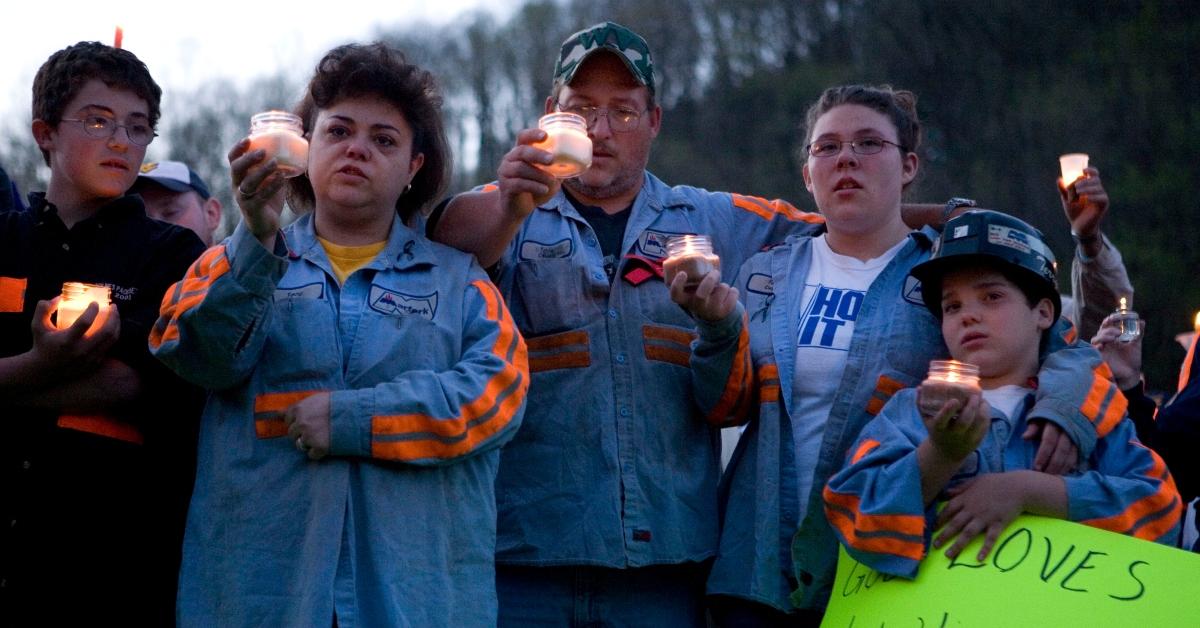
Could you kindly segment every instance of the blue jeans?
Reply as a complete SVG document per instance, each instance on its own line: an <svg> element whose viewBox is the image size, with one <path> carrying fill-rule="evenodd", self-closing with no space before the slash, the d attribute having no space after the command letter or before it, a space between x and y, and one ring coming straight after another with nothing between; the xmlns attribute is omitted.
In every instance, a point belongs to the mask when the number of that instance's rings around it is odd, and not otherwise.
<svg viewBox="0 0 1200 628"><path fill-rule="evenodd" d="M624 569L578 566L558 567L496 566L500 628L546 627L595 628L641 627L654 628L704 628L706 624L704 606L704 587L711 562Z"/></svg>

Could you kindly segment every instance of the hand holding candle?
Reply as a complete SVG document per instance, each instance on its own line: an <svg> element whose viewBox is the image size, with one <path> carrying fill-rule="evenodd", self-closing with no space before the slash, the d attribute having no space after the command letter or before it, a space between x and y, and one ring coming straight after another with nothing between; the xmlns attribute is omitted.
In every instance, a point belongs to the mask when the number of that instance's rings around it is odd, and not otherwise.
<svg viewBox="0 0 1200 628"><path fill-rule="evenodd" d="M1119 335L1117 338L1118 342L1125 343L1131 342L1140 336L1139 315L1131 309L1130 296L1129 298L1122 296L1119 300L1118 308L1113 314L1120 331Z"/></svg>
<svg viewBox="0 0 1200 628"><path fill-rule="evenodd" d="M109 286L72 282L64 282L62 289L62 294L58 305L56 321L56 328L60 330L70 328L91 303L97 303L101 310L91 327L103 326L103 318L111 307L111 292Z"/></svg>

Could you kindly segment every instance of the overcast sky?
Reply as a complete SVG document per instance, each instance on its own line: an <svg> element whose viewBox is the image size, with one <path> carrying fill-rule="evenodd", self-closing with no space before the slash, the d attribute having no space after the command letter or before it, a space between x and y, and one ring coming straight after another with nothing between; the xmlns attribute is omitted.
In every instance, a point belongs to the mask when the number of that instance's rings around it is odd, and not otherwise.
<svg viewBox="0 0 1200 628"><path fill-rule="evenodd" d="M6 123L2 128L28 125L30 90L35 71L51 53L80 40L96 40L111 44L118 24L124 29L124 47L142 59L168 96L173 88L190 89L203 80L223 75L244 81L260 75L276 74L281 68L302 69L305 77L323 53L336 44L369 39L378 28L420 23L444 24L467 11L482 9L504 20L522 0L354 0L261 2L254 0L201 0L194 2L86 2L79 0L22 0L6 3L0 11L0 108Z"/></svg>

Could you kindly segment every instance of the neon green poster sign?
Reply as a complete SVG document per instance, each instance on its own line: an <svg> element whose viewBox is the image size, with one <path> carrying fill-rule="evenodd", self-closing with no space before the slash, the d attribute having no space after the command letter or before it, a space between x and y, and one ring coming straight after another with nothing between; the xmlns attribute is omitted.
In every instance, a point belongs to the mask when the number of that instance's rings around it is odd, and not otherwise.
<svg viewBox="0 0 1200 628"><path fill-rule="evenodd" d="M882 575L854 560L842 548L835 583L823 628L903 628L1078 626L1087 628L1200 626L1200 555L1070 522L1033 516L1021 516L1004 532L984 562L975 561L982 540L977 539L955 560L947 559L944 548L928 553L914 581Z"/></svg>

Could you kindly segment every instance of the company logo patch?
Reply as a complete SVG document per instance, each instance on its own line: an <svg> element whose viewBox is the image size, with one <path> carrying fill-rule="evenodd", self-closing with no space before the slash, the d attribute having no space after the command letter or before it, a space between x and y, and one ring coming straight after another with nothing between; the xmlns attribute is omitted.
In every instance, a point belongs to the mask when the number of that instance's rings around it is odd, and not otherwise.
<svg viewBox="0 0 1200 628"><path fill-rule="evenodd" d="M925 306L922 296L922 287L921 282L911 275L906 278L905 284L902 289L902 298L906 301L910 303L921 307Z"/></svg>
<svg viewBox="0 0 1200 628"><path fill-rule="evenodd" d="M325 284L318 282L295 287L283 288L277 288L274 293L274 299L276 302L294 299L323 299L324 285Z"/></svg>
<svg viewBox="0 0 1200 628"><path fill-rule="evenodd" d="M368 301L371 308L386 315L418 316L432 321L436 312L438 297L437 292L427 295L419 296L388 290L376 285L372 285Z"/></svg>
<svg viewBox="0 0 1200 628"><path fill-rule="evenodd" d="M637 243L640 253L648 257L659 259L665 258L667 254L666 244L671 237L684 234L679 233L675 233L646 230L640 236Z"/></svg>
<svg viewBox="0 0 1200 628"><path fill-rule="evenodd" d="M774 294L773 283L773 278L769 275L762 273L753 273L748 279L746 283L746 289L750 292L767 295Z"/></svg>
<svg viewBox="0 0 1200 628"><path fill-rule="evenodd" d="M569 258L573 250L573 244L569 238L565 238L557 242L550 244L543 243L531 240L527 240L522 242L519 255L521 260L551 259L558 258Z"/></svg>

